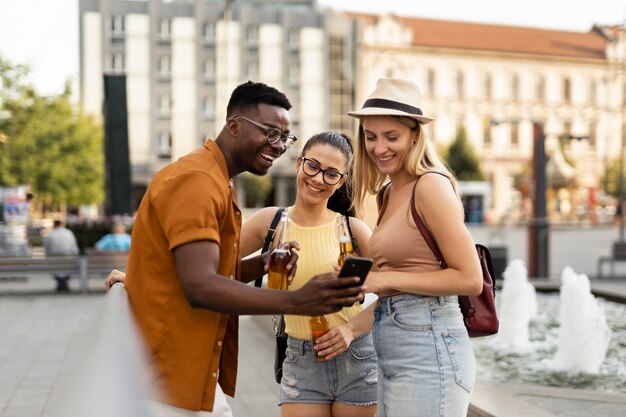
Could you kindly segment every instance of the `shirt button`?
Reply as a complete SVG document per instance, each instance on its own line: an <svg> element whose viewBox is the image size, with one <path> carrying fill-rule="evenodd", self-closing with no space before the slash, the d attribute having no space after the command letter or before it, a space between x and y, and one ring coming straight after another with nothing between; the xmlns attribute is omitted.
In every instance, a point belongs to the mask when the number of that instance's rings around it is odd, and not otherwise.
<svg viewBox="0 0 626 417"><path fill-rule="evenodd" d="M237 215L238 217L241 213L238 211L234 213Z"/></svg>
<svg viewBox="0 0 626 417"><path fill-rule="evenodd" d="M233 277L235 276L231 275L229 277L231 280L235 278Z"/></svg>
<svg viewBox="0 0 626 417"><path fill-rule="evenodd" d="M216 378L217 376L217 375L215 372L212 374L213 378Z"/></svg>
<svg viewBox="0 0 626 417"><path fill-rule="evenodd" d="M236 243L234 243L234 248L237 248L238 244Z"/></svg>
<svg viewBox="0 0 626 417"><path fill-rule="evenodd" d="M218 341L217 344L218 346L222 346L222 341Z"/></svg>

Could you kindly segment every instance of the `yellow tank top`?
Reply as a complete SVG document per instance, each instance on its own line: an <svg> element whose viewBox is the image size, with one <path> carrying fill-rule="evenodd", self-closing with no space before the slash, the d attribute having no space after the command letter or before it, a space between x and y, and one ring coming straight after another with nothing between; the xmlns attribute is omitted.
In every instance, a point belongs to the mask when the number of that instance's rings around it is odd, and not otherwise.
<svg viewBox="0 0 626 417"><path fill-rule="evenodd" d="M290 240L294 240L300 243L301 248L299 255L297 272L289 290L299 289L315 275L332 271L337 262L339 254L339 243L335 231L336 218L341 214L337 214L329 223L312 227L301 227L292 221L290 225ZM290 337L303 340L311 340L309 321L310 317L305 316L285 315L286 332ZM326 315L331 328L346 323L362 310L361 303L356 303L352 306L344 308L338 312Z"/></svg>

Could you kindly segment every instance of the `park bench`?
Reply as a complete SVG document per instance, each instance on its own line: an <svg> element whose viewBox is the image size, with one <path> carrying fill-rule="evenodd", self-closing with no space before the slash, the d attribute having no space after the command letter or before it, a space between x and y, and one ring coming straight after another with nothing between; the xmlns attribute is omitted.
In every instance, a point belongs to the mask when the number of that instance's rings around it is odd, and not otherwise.
<svg viewBox="0 0 626 417"><path fill-rule="evenodd" d="M603 277L603 266L606 262L610 264L610 276L613 277L615 276L615 263L620 262L626 261L626 242L619 241L613 243L611 256L603 256L598 259L597 274L598 279Z"/></svg>
<svg viewBox="0 0 626 417"><path fill-rule="evenodd" d="M13 277L17 274L48 274L65 273L71 276L78 276L80 283L80 290L84 293L88 291L88 278L103 278L107 276L112 269L118 269L125 270L127 258L128 254L119 252L92 252L88 251L86 255L74 256L36 256L14 257L0 257L0 277Z"/></svg>

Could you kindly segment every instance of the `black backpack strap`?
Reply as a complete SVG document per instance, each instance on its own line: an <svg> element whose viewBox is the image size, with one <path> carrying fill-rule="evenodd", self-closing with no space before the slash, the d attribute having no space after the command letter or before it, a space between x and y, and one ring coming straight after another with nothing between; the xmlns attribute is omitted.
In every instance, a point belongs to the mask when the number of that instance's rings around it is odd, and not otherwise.
<svg viewBox="0 0 626 417"><path fill-rule="evenodd" d="M357 241L352 232L350 224L350 218L348 215L344 215L346 222L351 241L354 252L358 254L360 253L358 248Z"/></svg>
<svg viewBox="0 0 626 417"><path fill-rule="evenodd" d="M266 237L265 237L261 253L263 253L269 250L271 244L274 238L275 233L276 229L281 217L281 215L285 208L279 208L276 213L267 231ZM262 287L262 281L263 277L261 276L255 280L255 287Z"/></svg>

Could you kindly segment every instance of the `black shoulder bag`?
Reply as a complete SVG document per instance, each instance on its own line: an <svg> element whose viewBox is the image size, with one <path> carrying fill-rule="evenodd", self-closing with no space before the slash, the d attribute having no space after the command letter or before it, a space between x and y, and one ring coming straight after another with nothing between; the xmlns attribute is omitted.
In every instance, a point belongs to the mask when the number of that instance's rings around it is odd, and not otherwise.
<svg viewBox="0 0 626 417"><path fill-rule="evenodd" d="M274 369L276 382L280 383L282 376L282 365L285 358L287 345L287 335L285 332L284 315L274 315L272 320L274 324L274 331L276 342ZM268 229L262 248L262 253L268 251L274 238L275 232L283 211L286 209L279 207ZM261 276L255 280L255 287L261 287L262 285L263 277Z"/></svg>

